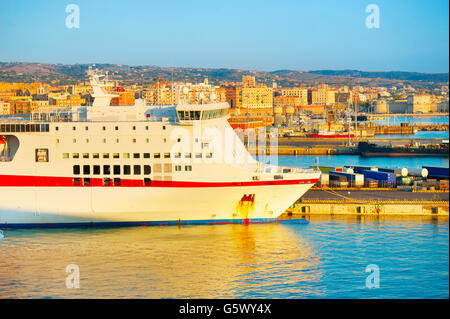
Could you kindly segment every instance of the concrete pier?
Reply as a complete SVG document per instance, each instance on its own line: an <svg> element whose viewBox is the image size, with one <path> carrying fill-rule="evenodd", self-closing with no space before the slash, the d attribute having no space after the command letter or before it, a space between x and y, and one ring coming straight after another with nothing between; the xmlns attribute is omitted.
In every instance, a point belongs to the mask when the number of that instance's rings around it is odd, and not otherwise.
<svg viewBox="0 0 450 319"><path fill-rule="evenodd" d="M293 216L301 218L304 216L315 215L396 215L413 216L424 215L449 216L449 192L408 192L392 190L352 190L312 189L305 194L300 200L286 211L280 218L289 218Z"/></svg>

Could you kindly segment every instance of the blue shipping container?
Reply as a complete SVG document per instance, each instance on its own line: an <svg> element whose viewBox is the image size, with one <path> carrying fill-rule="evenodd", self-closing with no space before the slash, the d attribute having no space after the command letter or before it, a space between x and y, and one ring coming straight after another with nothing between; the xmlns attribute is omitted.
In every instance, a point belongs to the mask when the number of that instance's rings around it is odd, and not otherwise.
<svg viewBox="0 0 450 319"><path fill-rule="evenodd" d="M428 170L428 176L426 177L433 178L443 178L448 179L449 177L449 168L441 167L426 166L422 166L422 168L424 168Z"/></svg>
<svg viewBox="0 0 450 319"><path fill-rule="evenodd" d="M382 184L389 185L393 186L396 185L396 173L384 172L368 170L366 170L361 173L363 174L365 179L369 178L370 179L376 180L382 183Z"/></svg>

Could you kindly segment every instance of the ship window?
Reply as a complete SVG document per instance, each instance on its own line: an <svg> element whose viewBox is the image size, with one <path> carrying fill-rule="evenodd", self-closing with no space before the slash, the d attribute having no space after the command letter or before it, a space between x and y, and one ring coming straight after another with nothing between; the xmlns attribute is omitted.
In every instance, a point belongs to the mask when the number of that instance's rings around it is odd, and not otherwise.
<svg viewBox="0 0 450 319"><path fill-rule="evenodd" d="M146 138L146 143L149 143L149 138Z"/></svg>
<svg viewBox="0 0 450 319"><path fill-rule="evenodd" d="M90 178L84 178L84 186L90 186Z"/></svg>
<svg viewBox="0 0 450 319"><path fill-rule="evenodd" d="M86 139L86 143L89 143L89 139Z"/></svg>
<svg viewBox="0 0 450 319"><path fill-rule="evenodd" d="M111 185L111 181L110 178L103 178L103 185L105 186L109 186Z"/></svg>
<svg viewBox="0 0 450 319"><path fill-rule="evenodd" d="M106 129L106 127L104 125L102 129L105 131Z"/></svg>
<svg viewBox="0 0 450 319"><path fill-rule="evenodd" d="M65 159L69 158L69 153L63 153L62 156L63 159Z"/></svg>
<svg viewBox="0 0 450 319"><path fill-rule="evenodd" d="M86 126L85 128L86 132L88 130L88 126Z"/></svg>
<svg viewBox="0 0 450 319"><path fill-rule="evenodd" d="M74 158L78 159L79 157L79 153L73 153L72 156L72 158Z"/></svg>
<svg viewBox="0 0 450 319"><path fill-rule="evenodd" d="M73 174L75 175L79 175L80 173L80 165L74 165L73 168Z"/></svg>
<svg viewBox="0 0 450 319"><path fill-rule="evenodd" d="M134 137L132 141L134 143L136 143L136 139Z"/></svg>
<svg viewBox="0 0 450 319"><path fill-rule="evenodd" d="M130 175L131 172L130 165L124 165L123 167L123 171L124 175Z"/></svg>
<svg viewBox="0 0 450 319"><path fill-rule="evenodd" d="M104 143L106 143L106 139L104 137L103 142Z"/></svg>
<svg viewBox="0 0 450 319"><path fill-rule="evenodd" d="M74 143L76 143L76 139L74 137L73 142Z"/></svg>
<svg viewBox="0 0 450 319"><path fill-rule="evenodd" d="M175 158L181 158L181 153L175 153L174 157L175 155Z"/></svg>
<svg viewBox="0 0 450 319"><path fill-rule="evenodd" d="M145 126L145 129L148 130L149 128L149 126Z"/></svg>
<svg viewBox="0 0 450 319"><path fill-rule="evenodd" d="M76 129L76 127L74 125L73 128L74 132Z"/></svg>
<svg viewBox="0 0 450 319"><path fill-rule="evenodd" d="M181 142L181 138L179 138L178 137L177 142Z"/></svg>
<svg viewBox="0 0 450 319"><path fill-rule="evenodd" d="M185 158L191 158L191 153L186 153L185 156Z"/></svg>
<svg viewBox="0 0 450 319"><path fill-rule="evenodd" d="M58 125L57 127L56 125L55 130L58 131L59 129Z"/></svg>
<svg viewBox="0 0 450 319"><path fill-rule="evenodd" d="M118 157L119 159L119 153L113 153L113 158L117 159Z"/></svg>
<svg viewBox="0 0 450 319"><path fill-rule="evenodd" d="M115 178L113 179L114 183L114 186L120 186L121 185L121 181L120 178Z"/></svg>
<svg viewBox="0 0 450 319"><path fill-rule="evenodd" d="M83 153L83 158L89 158L89 153Z"/></svg>
<svg viewBox="0 0 450 319"><path fill-rule="evenodd" d="M59 143L59 139L56 139L56 143Z"/></svg>
<svg viewBox="0 0 450 319"><path fill-rule="evenodd" d="M144 178L144 185L146 186L150 186L151 184L151 179L149 178Z"/></svg>
<svg viewBox="0 0 450 319"><path fill-rule="evenodd" d="M141 173L141 166L139 165L134 165L134 175L140 175Z"/></svg>
<svg viewBox="0 0 450 319"><path fill-rule="evenodd" d="M212 153L207 153L206 156L206 158L212 158Z"/></svg>
<svg viewBox="0 0 450 319"><path fill-rule="evenodd" d="M109 153L103 153L103 158L107 158L105 159L109 158Z"/></svg>
<svg viewBox="0 0 450 319"><path fill-rule="evenodd" d="M163 138L163 142L166 143L167 141L167 139L165 138Z"/></svg>
<svg viewBox="0 0 450 319"><path fill-rule="evenodd" d="M88 165L83 165L83 174L88 175L90 174L90 166Z"/></svg>
<svg viewBox="0 0 450 319"><path fill-rule="evenodd" d="M136 126L133 126L132 129L135 130L136 130Z"/></svg>
<svg viewBox="0 0 450 319"><path fill-rule="evenodd" d="M162 126L162 129L165 130L166 128L166 126Z"/></svg>
<svg viewBox="0 0 450 319"><path fill-rule="evenodd" d="M192 166L191 165L187 165L186 167L185 165L185 171L192 171Z"/></svg>
<svg viewBox="0 0 450 319"><path fill-rule="evenodd" d="M49 132L49 124L45 124L45 132Z"/></svg>
<svg viewBox="0 0 450 319"><path fill-rule="evenodd" d="M117 137L116 142L117 143L119 143L119 139Z"/></svg>
<svg viewBox="0 0 450 319"><path fill-rule="evenodd" d="M258 176L254 176L251 178L255 181L261 180L260 179L260 177Z"/></svg>
<svg viewBox="0 0 450 319"><path fill-rule="evenodd" d="M115 126L115 130L118 130L118 126Z"/></svg>
<svg viewBox="0 0 450 319"><path fill-rule="evenodd" d="M275 174L274 179L283 179L283 175L276 175Z"/></svg>
<svg viewBox="0 0 450 319"><path fill-rule="evenodd" d="M155 153L154 156L154 158L160 158L160 153Z"/></svg>
<svg viewBox="0 0 450 319"><path fill-rule="evenodd" d="M182 170L182 166L180 165L176 165L175 167L175 171L181 171Z"/></svg>
<svg viewBox="0 0 450 319"><path fill-rule="evenodd" d="M151 166L149 165L144 165L144 175L149 175L151 172Z"/></svg>
<svg viewBox="0 0 450 319"><path fill-rule="evenodd" d="M120 165L114 165L113 168L114 175L120 175Z"/></svg>
<svg viewBox="0 0 450 319"><path fill-rule="evenodd" d="M133 158L140 158L140 153L134 153L133 156Z"/></svg>
<svg viewBox="0 0 450 319"><path fill-rule="evenodd" d="M202 158L202 154L200 153L196 153L195 158Z"/></svg>
<svg viewBox="0 0 450 319"><path fill-rule="evenodd" d="M164 158L170 158L170 153L164 153Z"/></svg>
<svg viewBox="0 0 450 319"><path fill-rule="evenodd" d="M93 157L94 159L98 159L99 157L99 153L93 153Z"/></svg>
<svg viewBox="0 0 450 319"><path fill-rule="evenodd" d="M130 158L130 154L128 153L123 153L123 158L127 159Z"/></svg>
<svg viewBox="0 0 450 319"><path fill-rule="evenodd" d="M104 165L103 168L103 174L105 175L109 175L110 173L110 165Z"/></svg>
<svg viewBox="0 0 450 319"><path fill-rule="evenodd" d="M96 175L100 175L100 166L98 165L94 165L93 168L93 174Z"/></svg>
<svg viewBox="0 0 450 319"><path fill-rule="evenodd" d="M150 153L143 153L143 157L146 158L150 158Z"/></svg>

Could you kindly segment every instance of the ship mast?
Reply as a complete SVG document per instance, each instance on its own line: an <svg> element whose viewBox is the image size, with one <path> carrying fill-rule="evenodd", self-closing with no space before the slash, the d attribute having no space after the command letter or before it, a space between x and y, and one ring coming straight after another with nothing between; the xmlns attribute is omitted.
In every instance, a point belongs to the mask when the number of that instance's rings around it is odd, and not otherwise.
<svg viewBox="0 0 450 319"><path fill-rule="evenodd" d="M97 69L93 70L90 66L88 70L89 80L91 85L93 89L93 95L94 100L92 106L93 108L98 107L102 107L109 106L112 98L114 97L118 97L118 95L108 93L104 88L112 85L108 80L108 73L104 74L100 73Z"/></svg>

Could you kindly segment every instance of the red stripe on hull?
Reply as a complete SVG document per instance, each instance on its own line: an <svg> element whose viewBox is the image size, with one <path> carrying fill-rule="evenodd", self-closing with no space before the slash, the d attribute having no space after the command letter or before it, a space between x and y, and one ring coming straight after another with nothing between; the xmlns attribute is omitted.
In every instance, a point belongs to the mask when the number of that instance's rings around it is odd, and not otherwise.
<svg viewBox="0 0 450 319"><path fill-rule="evenodd" d="M315 184L319 179L281 180L265 181L237 182L201 182L179 181L154 181L153 179L149 185L144 185L143 179L120 179L120 186L113 186L112 178L110 186L103 185L103 178L90 178L90 182L89 185L83 185L83 178L80 177L81 181L80 185L75 185L73 181L73 177L32 176L12 175L0 175L0 187L85 187L177 187L181 188L198 187L229 187L252 186L280 185L299 184Z"/></svg>

